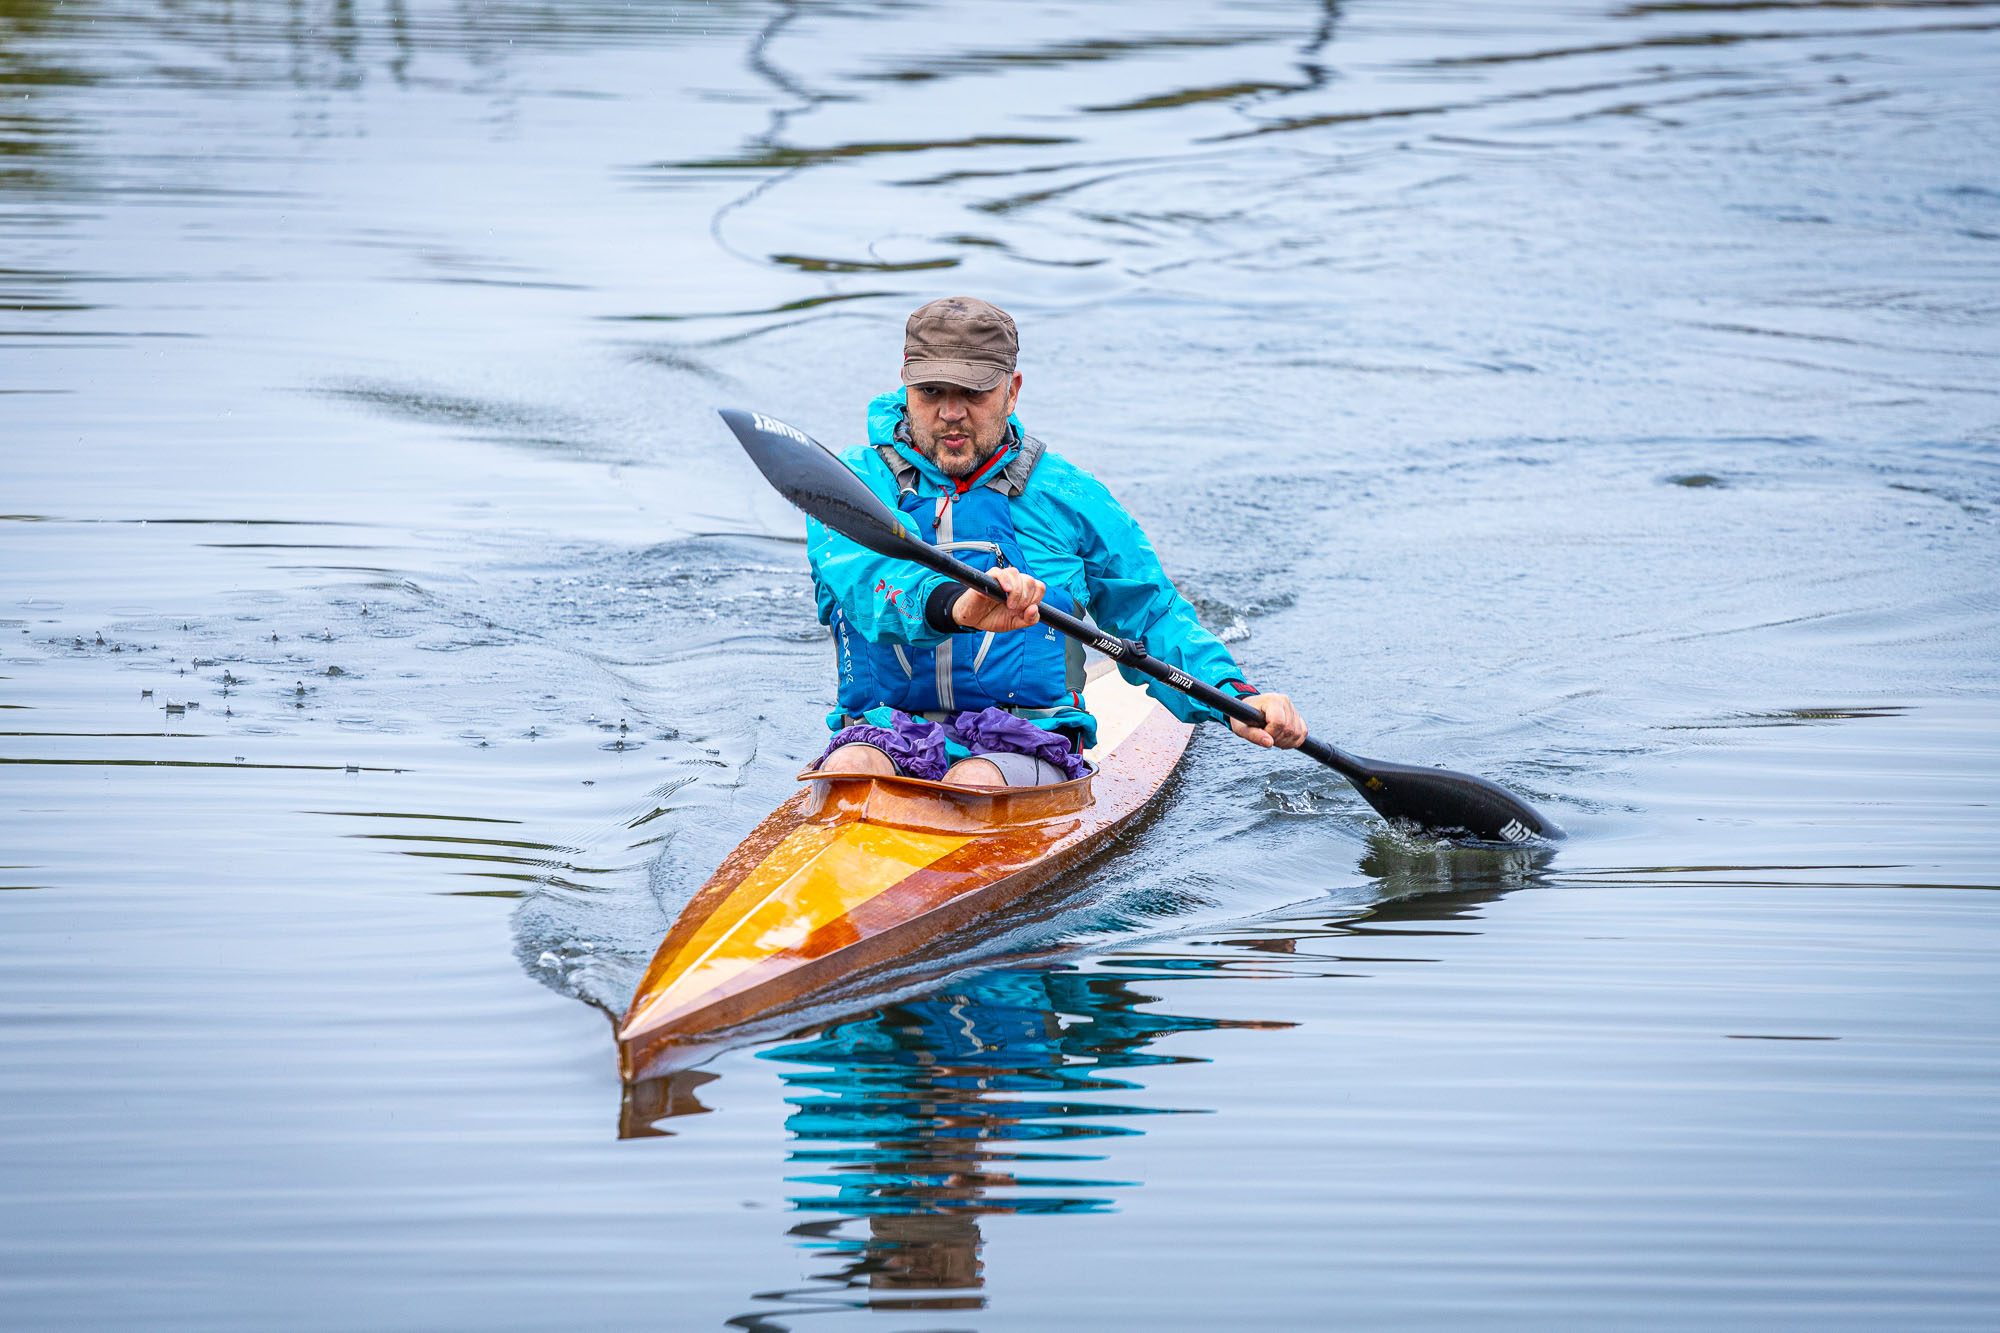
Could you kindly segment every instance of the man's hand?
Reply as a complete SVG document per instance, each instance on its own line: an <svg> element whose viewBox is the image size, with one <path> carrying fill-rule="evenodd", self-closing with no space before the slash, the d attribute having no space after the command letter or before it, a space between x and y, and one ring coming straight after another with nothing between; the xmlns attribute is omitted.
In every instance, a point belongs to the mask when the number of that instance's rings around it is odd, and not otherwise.
<svg viewBox="0 0 2000 1333"><path fill-rule="evenodd" d="M1011 566L990 570L990 575L1007 593L1007 602L997 602L969 588L953 605L952 616L959 625L976 632L1003 632L1029 627L1039 622L1039 603L1046 590L1044 583Z"/></svg>
<svg viewBox="0 0 2000 1333"><path fill-rule="evenodd" d="M1266 719L1266 728L1256 728L1232 719L1230 725L1237 735L1263 747L1296 748L1306 739L1308 732L1303 719L1286 695L1271 693L1258 695L1242 700L1246 704L1260 710Z"/></svg>

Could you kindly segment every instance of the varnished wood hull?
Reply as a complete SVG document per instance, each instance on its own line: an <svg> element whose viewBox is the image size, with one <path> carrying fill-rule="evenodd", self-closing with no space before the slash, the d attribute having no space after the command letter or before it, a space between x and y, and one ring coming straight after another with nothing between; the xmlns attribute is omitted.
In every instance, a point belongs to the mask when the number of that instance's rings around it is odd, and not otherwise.
<svg viewBox="0 0 2000 1333"><path fill-rule="evenodd" d="M1047 787L971 790L911 779L829 774L803 774L804 788L765 819L690 900L658 950L619 1029L621 1073L630 1081L703 1047L706 1035L810 1004L815 994L886 967L1006 907L1089 856L1143 808L1180 761L1192 730L1113 673L1092 681L1086 696L1101 725L1093 776Z"/></svg>

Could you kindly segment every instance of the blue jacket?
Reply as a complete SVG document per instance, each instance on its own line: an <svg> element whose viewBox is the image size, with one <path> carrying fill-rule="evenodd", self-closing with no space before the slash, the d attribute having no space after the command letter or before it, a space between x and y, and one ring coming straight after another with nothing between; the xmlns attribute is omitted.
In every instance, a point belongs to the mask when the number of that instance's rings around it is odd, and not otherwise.
<svg viewBox="0 0 2000 1333"><path fill-rule="evenodd" d="M1011 501L1011 517L1026 567L1051 588L1062 590L1098 625L1115 636L1143 640L1153 656L1210 685L1241 678L1241 673L1228 649L1199 622L1192 607L1172 586L1143 531L1097 479L1052 451L1045 451L1020 494ZM923 609L932 593L950 580L914 564L876 554L809 519L808 551L821 623L833 623L837 609L850 627L872 644L933 648L946 637L927 623ZM895 438L906 414L904 389L871 401L868 416L870 445L847 448L840 456L892 510L900 507L895 475L874 446L887 444L915 468L918 495L930 497L951 493L954 484L910 445ZM1220 714L1152 679L1120 668L1183 721L1225 721ZM1010 418L1011 440L995 472L1004 468L1020 445L1019 421ZM1034 719L1051 728L1069 725L1061 716ZM837 709L828 717L830 727L840 727L846 709Z"/></svg>
<svg viewBox="0 0 2000 1333"><path fill-rule="evenodd" d="M1062 714L1083 728L1080 691L1084 683L1084 651L1048 623L1016 631L945 636L932 648L911 644L870 642L836 604L827 620L834 636L839 682L838 706L847 714L864 714L883 705L909 713L953 715L998 706L1030 721ZM1045 450L1039 442L1011 445L988 463L992 471L979 483L960 482L962 495L925 497L915 491L921 479L897 452L888 459L909 469L896 472L901 507L920 538L951 552L973 569L987 573L1003 562L1032 576L1036 572L1015 531L1013 502ZM1044 606L1074 615L1077 603L1058 585L1050 585ZM933 625L941 620L942 603L926 611ZM946 600L957 591L947 585Z"/></svg>

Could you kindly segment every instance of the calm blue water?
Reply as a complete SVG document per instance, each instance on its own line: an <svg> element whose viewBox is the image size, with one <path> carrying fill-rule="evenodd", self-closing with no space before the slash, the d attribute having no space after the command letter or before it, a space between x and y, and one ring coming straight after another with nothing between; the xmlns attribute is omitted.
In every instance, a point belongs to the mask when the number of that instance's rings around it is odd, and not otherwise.
<svg viewBox="0 0 2000 1333"><path fill-rule="evenodd" d="M1274 1328L1983 1329L2000 1320L2000 911L2000 99L2000 3L999 5L13 2L0 9L0 1303L18 1328ZM1113 486L1256 681L1292 692L1317 730L1363 753L1483 772L1527 793L1575 835L1542 856L1449 851L1394 838L1332 774L1204 734L1147 829L1081 874L1050 921L997 923L933 970L877 980L674 1078L620 1086L609 1026L681 901L793 784L833 689L794 514L756 477L711 410L749 405L843 443L894 374L907 310L958 291L1006 305L1023 329L1024 421Z"/></svg>

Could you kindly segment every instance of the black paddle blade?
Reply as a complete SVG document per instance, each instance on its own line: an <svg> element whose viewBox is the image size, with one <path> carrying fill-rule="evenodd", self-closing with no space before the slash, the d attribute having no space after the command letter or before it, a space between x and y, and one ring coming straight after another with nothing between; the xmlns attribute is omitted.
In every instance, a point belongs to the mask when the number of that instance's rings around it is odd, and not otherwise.
<svg viewBox="0 0 2000 1333"><path fill-rule="evenodd" d="M719 413L766 479L790 502L810 516L877 554L908 559L916 549L929 549L898 514L882 502L839 458L802 432L774 418L738 409L719 409Z"/></svg>
<svg viewBox="0 0 2000 1333"><path fill-rule="evenodd" d="M1565 837L1563 830L1513 794L1489 780L1450 770L1355 758L1360 773L1347 775L1362 795L1381 815L1394 822L1412 824L1428 835L1443 838L1466 837L1492 843L1520 843L1536 838L1554 840Z"/></svg>

